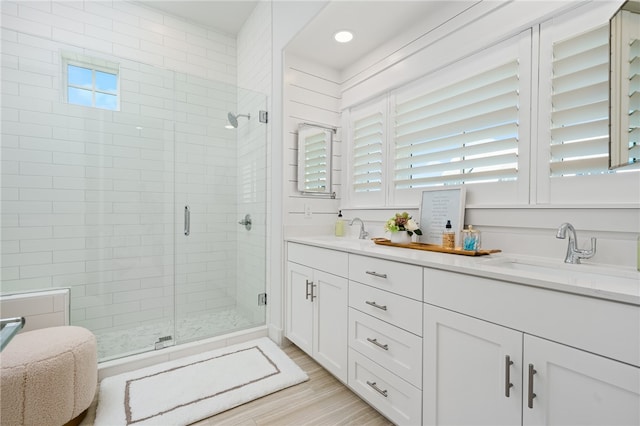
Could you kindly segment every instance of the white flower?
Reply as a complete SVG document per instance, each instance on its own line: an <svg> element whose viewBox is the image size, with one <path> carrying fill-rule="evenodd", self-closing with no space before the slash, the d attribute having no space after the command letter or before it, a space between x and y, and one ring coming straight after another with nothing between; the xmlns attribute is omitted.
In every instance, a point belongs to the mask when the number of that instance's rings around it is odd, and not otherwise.
<svg viewBox="0 0 640 426"><path fill-rule="evenodd" d="M406 224L405 227L408 231L412 231L412 232L418 229L418 225L416 223L413 219L409 219Z"/></svg>

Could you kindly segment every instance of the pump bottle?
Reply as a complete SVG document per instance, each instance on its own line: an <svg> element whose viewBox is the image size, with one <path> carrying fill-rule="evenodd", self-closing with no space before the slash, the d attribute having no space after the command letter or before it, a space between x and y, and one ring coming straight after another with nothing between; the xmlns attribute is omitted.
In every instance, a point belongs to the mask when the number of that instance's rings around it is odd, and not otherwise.
<svg viewBox="0 0 640 426"><path fill-rule="evenodd" d="M455 233L452 228L450 220L447 220L442 236L442 244L443 248L452 250L455 249Z"/></svg>
<svg viewBox="0 0 640 426"><path fill-rule="evenodd" d="M340 209L338 216L338 218L335 224L335 236L339 237L344 236L344 222L343 217Z"/></svg>

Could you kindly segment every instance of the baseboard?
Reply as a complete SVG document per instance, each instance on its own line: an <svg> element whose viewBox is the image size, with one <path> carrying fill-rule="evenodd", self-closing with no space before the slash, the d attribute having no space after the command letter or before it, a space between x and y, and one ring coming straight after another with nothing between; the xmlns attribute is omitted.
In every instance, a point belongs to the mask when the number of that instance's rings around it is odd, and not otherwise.
<svg viewBox="0 0 640 426"><path fill-rule="evenodd" d="M281 346L283 345L284 331L283 329L272 324L268 324L268 335L270 339L274 341L277 345Z"/></svg>

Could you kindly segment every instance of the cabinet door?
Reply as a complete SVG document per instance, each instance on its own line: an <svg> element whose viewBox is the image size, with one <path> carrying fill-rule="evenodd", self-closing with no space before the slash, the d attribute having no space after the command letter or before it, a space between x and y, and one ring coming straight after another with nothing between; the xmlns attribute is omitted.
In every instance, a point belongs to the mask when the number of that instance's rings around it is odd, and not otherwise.
<svg viewBox="0 0 640 426"><path fill-rule="evenodd" d="M523 425L640 425L640 368L629 365L563 345L527 335L524 337L524 373L526 390L523 394ZM528 389L530 378L532 382L532 391L535 396L530 402ZM536 373L529 375L529 364Z"/></svg>
<svg viewBox="0 0 640 426"><path fill-rule="evenodd" d="M314 354L314 358L331 373L344 382L348 381L347 368L348 296L348 279L315 270L314 275Z"/></svg>
<svg viewBox="0 0 640 426"><path fill-rule="evenodd" d="M309 355L313 357L313 304L310 294L310 288L313 277L313 271L311 268L294 263L288 261L287 282L287 309L286 332L287 338L294 343Z"/></svg>
<svg viewBox="0 0 640 426"><path fill-rule="evenodd" d="M454 424L463 425L515 425L521 423L521 411L522 384L521 375L522 333L490 323L425 304L424 315L424 346L423 419L425 424L436 425Z"/></svg>

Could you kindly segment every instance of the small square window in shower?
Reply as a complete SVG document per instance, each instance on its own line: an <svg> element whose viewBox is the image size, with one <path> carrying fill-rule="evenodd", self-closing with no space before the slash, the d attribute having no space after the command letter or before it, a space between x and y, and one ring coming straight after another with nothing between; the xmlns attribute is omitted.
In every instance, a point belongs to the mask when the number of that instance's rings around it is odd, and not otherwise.
<svg viewBox="0 0 640 426"><path fill-rule="evenodd" d="M67 103L110 110L119 110L119 70L118 64L107 61L73 53L63 54L63 71L66 89L65 96Z"/></svg>

